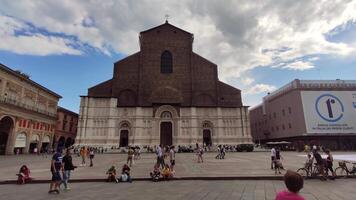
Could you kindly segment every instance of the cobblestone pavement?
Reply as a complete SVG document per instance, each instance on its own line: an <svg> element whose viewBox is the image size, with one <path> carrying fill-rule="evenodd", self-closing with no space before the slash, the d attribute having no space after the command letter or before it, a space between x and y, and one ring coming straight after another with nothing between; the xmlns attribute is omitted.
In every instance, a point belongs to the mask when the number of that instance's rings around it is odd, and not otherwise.
<svg viewBox="0 0 356 200"><path fill-rule="evenodd" d="M285 190L284 181L175 181L159 182L155 183L147 181L140 181L131 183L76 183L70 184L71 191L61 191L60 195L54 194L48 194L48 184L7 185L0 185L0 199L8 200L29 199L43 200L54 199L84 199L88 200L95 199L123 199L168 200L182 199L187 200L232 199L251 200L274 200L277 191ZM310 180L306 181L304 187L301 191L301 195L308 200L356 200L356 194L355 190L356 186L356 181L353 179L344 179L340 180L322 182L318 180Z"/></svg>
<svg viewBox="0 0 356 200"><path fill-rule="evenodd" d="M215 159L215 153L204 153L204 163L197 163L196 155L192 153L176 154L176 177L215 177L238 176L274 176L274 171L270 169L270 152L248 152L238 153L235 152L226 154L226 159L222 160ZM34 155L21 155L17 156L0 156L0 181L5 180L13 180L21 165L25 164L29 166L32 176L36 179L50 179L50 172L49 172L51 156L45 157ZM94 167L78 167L72 174L72 179L95 178L105 178L105 173L110 166L114 165L121 168L126 161L127 155L123 154L96 154L94 161ZM155 154L148 154L144 153L138 161L132 166L132 174L134 178L147 178L149 173L152 169L155 162ZM284 168L295 170L301 167L305 160L303 153L293 152L282 152ZM340 155L355 155L356 152L335 152L333 156ZM79 157L73 156L75 165L79 165L81 161ZM337 167L337 161L334 161L334 167Z"/></svg>

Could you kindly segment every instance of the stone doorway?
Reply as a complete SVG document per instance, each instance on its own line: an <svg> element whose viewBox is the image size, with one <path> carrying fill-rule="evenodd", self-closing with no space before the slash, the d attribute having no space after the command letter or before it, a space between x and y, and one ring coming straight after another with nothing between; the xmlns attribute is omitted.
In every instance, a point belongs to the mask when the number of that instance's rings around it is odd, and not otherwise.
<svg viewBox="0 0 356 200"><path fill-rule="evenodd" d="M204 129L203 132L203 144L207 146L211 146L212 144L211 135L211 131L208 129Z"/></svg>
<svg viewBox="0 0 356 200"><path fill-rule="evenodd" d="M172 134L172 122L161 122L160 127L160 145L161 143L163 147L169 145L169 146L172 145L172 139L173 141Z"/></svg>
<svg viewBox="0 0 356 200"><path fill-rule="evenodd" d="M9 117L5 117L0 120L0 155L2 155L6 153L6 150L8 138L12 130L14 125L13 120Z"/></svg>
<svg viewBox="0 0 356 200"><path fill-rule="evenodd" d="M120 147L127 147L128 145L128 130L121 130L120 133Z"/></svg>

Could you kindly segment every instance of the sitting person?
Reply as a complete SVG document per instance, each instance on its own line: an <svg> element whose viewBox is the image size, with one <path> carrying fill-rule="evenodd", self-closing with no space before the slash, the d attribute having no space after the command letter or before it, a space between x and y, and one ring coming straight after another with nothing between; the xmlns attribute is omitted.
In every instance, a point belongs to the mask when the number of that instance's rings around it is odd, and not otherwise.
<svg viewBox="0 0 356 200"><path fill-rule="evenodd" d="M30 172L29 168L25 165L23 165L20 169L18 175L17 173L18 179L18 184L23 184L27 183L33 179L30 176Z"/></svg>
<svg viewBox="0 0 356 200"><path fill-rule="evenodd" d="M296 172L292 172L294 171L287 170L286 174L284 176L284 181L286 186L288 190L282 191L278 193L275 199L276 200L305 200L303 197L298 194L299 192L303 187L303 177L299 174Z"/></svg>
<svg viewBox="0 0 356 200"><path fill-rule="evenodd" d="M150 172L150 175L152 179L152 181L157 182L159 179L161 174L159 166L160 165L156 163L154 166L154 168L152 172Z"/></svg>
<svg viewBox="0 0 356 200"><path fill-rule="evenodd" d="M125 165L123 166L121 175L120 180L122 182L132 182L130 174L130 168L127 164L123 164Z"/></svg>
<svg viewBox="0 0 356 200"><path fill-rule="evenodd" d="M118 181L116 177L116 170L115 166L111 166L113 167L109 168L107 172L105 173L108 174L107 181L108 182L114 182L118 183Z"/></svg>
<svg viewBox="0 0 356 200"><path fill-rule="evenodd" d="M168 179L173 177L173 173L170 169L168 164L165 164L164 168L162 170L162 176L164 180L168 180Z"/></svg>

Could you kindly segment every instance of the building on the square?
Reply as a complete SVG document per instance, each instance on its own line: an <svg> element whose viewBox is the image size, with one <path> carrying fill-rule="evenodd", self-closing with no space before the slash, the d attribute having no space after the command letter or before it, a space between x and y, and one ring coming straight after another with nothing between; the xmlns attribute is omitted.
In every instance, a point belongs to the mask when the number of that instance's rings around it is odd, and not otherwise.
<svg viewBox="0 0 356 200"><path fill-rule="evenodd" d="M51 147L55 131L57 111L57 105L61 96L50 90L31 80L29 76L19 71L15 71L0 63L0 154L13 154L14 152L23 153L31 153L36 148L39 150L43 150Z"/></svg>
<svg viewBox="0 0 356 200"><path fill-rule="evenodd" d="M314 144L333 149L356 149L356 81L338 80L299 80L295 80L263 98L263 103L255 107L250 109L251 132L253 139L256 143L262 143L278 141L291 141L296 148L302 148L304 144Z"/></svg>
<svg viewBox="0 0 356 200"><path fill-rule="evenodd" d="M193 34L189 33L166 22L161 25L140 33L139 37L140 51L114 63L114 73L112 79L108 80L88 89L88 96L81 96L78 131L76 144L81 145L100 146L155 145L193 145L197 143L209 145L251 143L251 138L249 126L248 107L243 105L241 99L241 91L218 80L217 65L193 52Z"/></svg>
<svg viewBox="0 0 356 200"><path fill-rule="evenodd" d="M58 106L57 113L57 121L55 133L54 146L61 148L66 148L74 144L77 133L78 120L79 116L78 114L62 107Z"/></svg>

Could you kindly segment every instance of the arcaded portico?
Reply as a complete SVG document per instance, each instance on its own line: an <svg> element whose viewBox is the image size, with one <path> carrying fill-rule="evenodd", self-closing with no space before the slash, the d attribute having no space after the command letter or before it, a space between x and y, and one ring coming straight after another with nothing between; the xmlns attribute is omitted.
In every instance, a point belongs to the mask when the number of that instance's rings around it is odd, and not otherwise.
<svg viewBox="0 0 356 200"><path fill-rule="evenodd" d="M4 65L0 64L0 154L29 153L33 153L34 149L42 151L52 148L54 137L57 114L57 105L61 96L53 92L33 81L25 74L19 71L15 71Z"/></svg>
<svg viewBox="0 0 356 200"><path fill-rule="evenodd" d="M81 96L80 114L76 144L80 145L101 146L154 145L192 145L197 143L209 145L250 143L251 139L247 107L242 104L240 90L218 80L217 65L202 57L192 51L193 35L166 22L159 26L140 33L140 51L115 63L113 78L88 89L88 96Z"/></svg>

